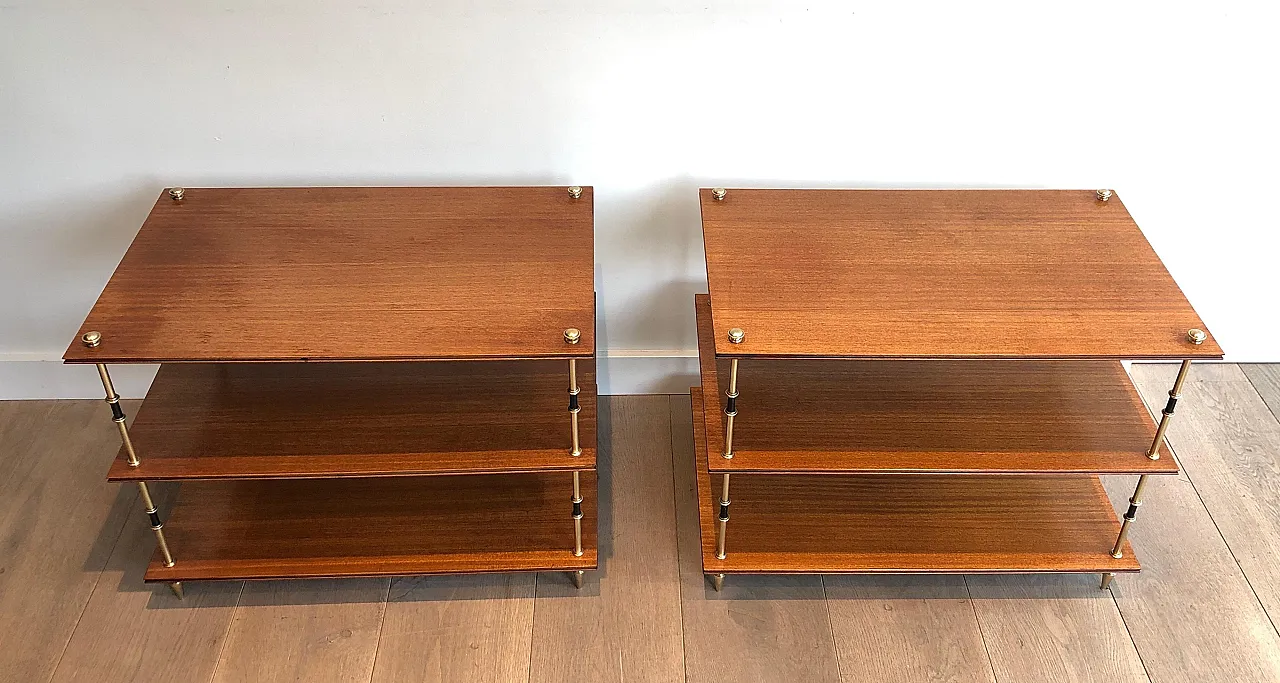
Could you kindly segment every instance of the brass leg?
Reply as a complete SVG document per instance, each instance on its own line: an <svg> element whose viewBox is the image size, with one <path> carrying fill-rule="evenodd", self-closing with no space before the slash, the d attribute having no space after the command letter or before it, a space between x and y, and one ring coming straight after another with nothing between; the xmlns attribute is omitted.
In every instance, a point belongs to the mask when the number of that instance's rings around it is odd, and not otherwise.
<svg viewBox="0 0 1280 683"><path fill-rule="evenodd" d="M584 582L584 576L585 572L582 570L577 570L569 573L572 582L576 589L581 589Z"/></svg>
<svg viewBox="0 0 1280 683"><path fill-rule="evenodd" d="M171 582L169 586L171 590L174 594L180 600L184 598L183 588L181 582Z"/></svg>
<svg viewBox="0 0 1280 683"><path fill-rule="evenodd" d="M1115 576L1114 573L1102 573L1101 587L1100 585L1101 590L1107 590L1110 586Z"/></svg>
<svg viewBox="0 0 1280 683"><path fill-rule="evenodd" d="M725 578L725 574L714 574L709 577L711 580L713 589L717 592L721 592Z"/></svg>
<svg viewBox="0 0 1280 683"><path fill-rule="evenodd" d="M1159 450L1172 417L1178 400L1181 396L1181 392L1191 364L1191 360L1183 360L1173 387L1169 392L1169 399L1163 411L1155 436L1147 453L1147 457L1154 460L1160 457Z"/></svg>
<svg viewBox="0 0 1280 683"><path fill-rule="evenodd" d="M105 393L107 402L112 411L112 420L117 426L130 465L136 467L141 463L137 455L131 440L126 423L126 417L119 403L120 398L115 391L106 364L96 364ZM163 532L163 525L146 482L136 482L151 527L154 533L166 567L171 567L175 564ZM175 583L170 586L178 597L183 596L180 583Z"/></svg>
<svg viewBox="0 0 1280 683"><path fill-rule="evenodd" d="M572 444L570 455L576 457L581 455L578 415L580 411L578 396L580 392L576 378L576 359L569 359L569 391L570 399L568 411L570 415Z"/></svg>
<svg viewBox="0 0 1280 683"><path fill-rule="evenodd" d="M716 557L723 560L726 556L726 541L727 523L729 519L729 507L730 503L729 494L729 473L724 473L722 481L722 489L718 519L717 548Z"/></svg>
<svg viewBox="0 0 1280 683"><path fill-rule="evenodd" d="M580 473L577 471L573 471L573 495L572 502L573 506L572 515L574 522L574 535L575 539L574 552L575 556L580 557L584 554L582 543L582 526L581 521L583 517L582 504L582 498L580 492Z"/></svg>
<svg viewBox="0 0 1280 683"><path fill-rule="evenodd" d="M727 401L724 411L726 418L724 451L722 455L726 459L733 459L733 435L734 421L737 413L736 408L736 399L738 395L737 387L738 359L731 359L731 372L729 388L726 393Z"/></svg>
<svg viewBox="0 0 1280 683"><path fill-rule="evenodd" d="M1123 546L1129 532L1130 527L1136 516L1138 509L1141 505L1141 498L1148 476L1141 474L1134 492L1130 499L1130 505L1123 518L1122 525L1116 541L1111 552L1112 557L1119 559L1123 556Z"/></svg>

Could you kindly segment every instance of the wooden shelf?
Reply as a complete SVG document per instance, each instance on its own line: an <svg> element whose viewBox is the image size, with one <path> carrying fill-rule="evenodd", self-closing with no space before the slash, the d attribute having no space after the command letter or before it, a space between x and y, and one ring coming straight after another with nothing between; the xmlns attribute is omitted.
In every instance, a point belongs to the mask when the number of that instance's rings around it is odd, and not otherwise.
<svg viewBox="0 0 1280 683"><path fill-rule="evenodd" d="M571 456L567 360L466 362L179 364L163 364L130 430L141 464L130 468L122 451L110 469L110 480L360 477L594 469L596 456L596 395L594 361L579 360L581 456Z"/></svg>
<svg viewBox="0 0 1280 683"><path fill-rule="evenodd" d="M740 362L733 459L721 458L724 444L723 389L728 380L730 359L714 360L712 306L705 295L696 296L702 384L711 402L705 424L714 455L710 460L711 472L834 474L966 473L1010 474L1177 473L1178 464L1163 443L1158 460L1146 458L1156 427L1119 361L995 361L954 360L920 361L744 358Z"/></svg>
<svg viewBox="0 0 1280 683"><path fill-rule="evenodd" d="M584 570L596 568L596 480L594 472L582 473L584 556L574 557L570 473L551 473L421 478L266 481L190 482L182 484L178 502L164 527L176 564L166 568L156 552L144 577L149 581L346 577L478 572Z"/></svg>
<svg viewBox="0 0 1280 683"><path fill-rule="evenodd" d="M709 450L703 427L702 391L695 389L693 403L704 572L713 573L950 573L1135 572L1140 568L1127 542L1120 560L1109 555L1120 524L1096 476L1019 477L989 476L855 476L833 477L760 475L734 476L731 481L731 517L728 523L726 560L715 558L716 507L718 479L707 472Z"/></svg>
<svg viewBox="0 0 1280 683"><path fill-rule="evenodd" d="M63 358L70 363L205 361L412 360L566 357L588 357L594 354L594 283L593 192L586 186L577 200L562 187L326 187L318 188L187 188L180 202L163 192ZM89 330L101 332L101 345L87 349L78 338ZM579 345L565 344L562 331L572 327L583 333Z"/></svg>
<svg viewBox="0 0 1280 683"><path fill-rule="evenodd" d="M724 356L890 358L1222 358L1222 350L1212 337L1197 347L1185 339L1190 328L1206 329L1117 196L1102 203L1091 190L772 190L730 189L721 201L704 188L700 197L710 297L715 308L715 352ZM728 343L729 328L745 329L744 343Z"/></svg>

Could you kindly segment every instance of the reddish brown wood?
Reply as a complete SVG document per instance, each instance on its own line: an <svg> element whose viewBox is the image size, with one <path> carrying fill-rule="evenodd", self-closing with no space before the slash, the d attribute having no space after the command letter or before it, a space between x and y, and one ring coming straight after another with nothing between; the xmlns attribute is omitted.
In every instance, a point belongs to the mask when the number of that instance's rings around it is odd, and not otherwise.
<svg viewBox="0 0 1280 683"><path fill-rule="evenodd" d="M1022 190L731 190L717 202L705 188L700 195L710 295L714 306L716 352L721 355L886 358L970 357L1104 358L1221 358L1222 350L1211 337L1198 347L1185 340L1188 328L1206 329L1117 196L1100 203L1092 191ZM727 341L727 329L744 328L746 340L737 346Z"/></svg>
<svg viewBox="0 0 1280 683"><path fill-rule="evenodd" d="M1179 466L1163 443L1157 461L1145 457L1155 433L1154 423L1119 361L1100 361L920 361L745 358L740 361L733 458L711 457L711 472L880 473L1149 473L1176 474ZM713 366L711 307L705 294L695 297L704 387L727 386L731 360L722 358ZM723 418L713 405L707 424L712 449L723 453Z"/></svg>
<svg viewBox="0 0 1280 683"><path fill-rule="evenodd" d="M596 565L596 473L582 472L584 556L575 558L571 503L571 473L551 473L417 478L266 481L184 482L179 501L164 529L176 563L165 568L157 552L145 575L147 581L344 577L448 573L594 569Z"/></svg>
<svg viewBox="0 0 1280 683"><path fill-rule="evenodd" d="M1119 560L1109 554L1120 525L1096 476L1016 477L992 476L795 476L743 474L731 477L731 510L724 561L715 557L716 504L721 477L704 474L708 458L717 456L706 444L701 396L695 393L693 404L698 467L703 564L706 573L955 573L1132 572L1141 569L1127 542Z"/></svg>
<svg viewBox="0 0 1280 683"><path fill-rule="evenodd" d="M65 355L67 362L101 362L523 358L594 355L594 266L592 188L573 200L564 187L390 188L189 188L179 203L162 194ZM82 346L78 336L91 329L103 334L100 347ZM571 326L583 332L579 345L565 344L562 332Z"/></svg>
<svg viewBox="0 0 1280 683"><path fill-rule="evenodd" d="M344 476L389 476L587 469L595 468L596 389L593 359L579 360L581 456L572 457L569 408L567 359L525 361L402 363L339 363L163 364L130 430L141 465L129 467L123 449L113 464L108 478L118 480L339 477Z"/></svg>

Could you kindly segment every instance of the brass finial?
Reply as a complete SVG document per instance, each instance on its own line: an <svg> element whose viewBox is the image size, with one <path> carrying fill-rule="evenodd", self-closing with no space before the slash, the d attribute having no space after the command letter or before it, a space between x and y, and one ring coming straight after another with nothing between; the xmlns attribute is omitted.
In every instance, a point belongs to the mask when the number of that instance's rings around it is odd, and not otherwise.
<svg viewBox="0 0 1280 683"><path fill-rule="evenodd" d="M93 348L99 346L101 339L101 333L97 331L88 331L82 335L81 339L83 344L87 347Z"/></svg>
<svg viewBox="0 0 1280 683"><path fill-rule="evenodd" d="M1196 345L1202 344L1207 338L1207 334L1202 330L1194 328L1187 331L1187 337L1188 341Z"/></svg>
<svg viewBox="0 0 1280 683"><path fill-rule="evenodd" d="M180 187L172 187L167 191L172 200L179 201L183 199L185 192L184 188Z"/></svg>
<svg viewBox="0 0 1280 683"><path fill-rule="evenodd" d="M1096 196L1097 200L1104 202L1108 201L1112 197L1113 191L1109 189L1100 189L1096 191Z"/></svg>
<svg viewBox="0 0 1280 683"><path fill-rule="evenodd" d="M564 340L569 344L578 344L581 337L581 332L576 328L569 328L564 331Z"/></svg>
<svg viewBox="0 0 1280 683"><path fill-rule="evenodd" d="M715 200L719 201L723 201L728 191L724 188L712 188L712 195Z"/></svg>
<svg viewBox="0 0 1280 683"><path fill-rule="evenodd" d="M728 338L731 343L736 344L743 343L745 336L745 332L740 328L733 328L728 331Z"/></svg>
<svg viewBox="0 0 1280 683"><path fill-rule="evenodd" d="M569 186L568 189L568 193L572 199L579 199L582 194L582 188L579 186Z"/></svg>

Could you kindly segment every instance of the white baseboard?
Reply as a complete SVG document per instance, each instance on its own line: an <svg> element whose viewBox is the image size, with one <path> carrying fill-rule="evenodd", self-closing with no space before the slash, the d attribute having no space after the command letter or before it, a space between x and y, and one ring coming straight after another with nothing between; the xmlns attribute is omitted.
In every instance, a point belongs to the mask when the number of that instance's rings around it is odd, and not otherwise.
<svg viewBox="0 0 1280 683"><path fill-rule="evenodd" d="M600 394L688 394L689 387L700 384L696 351L673 350L651 351L622 350L602 353L598 359L597 387ZM0 354L0 400L70 399L103 398L102 386L93 365L67 365L41 354L11 354ZM111 365L112 379L118 393L125 398L142 398L150 387L158 365Z"/></svg>

